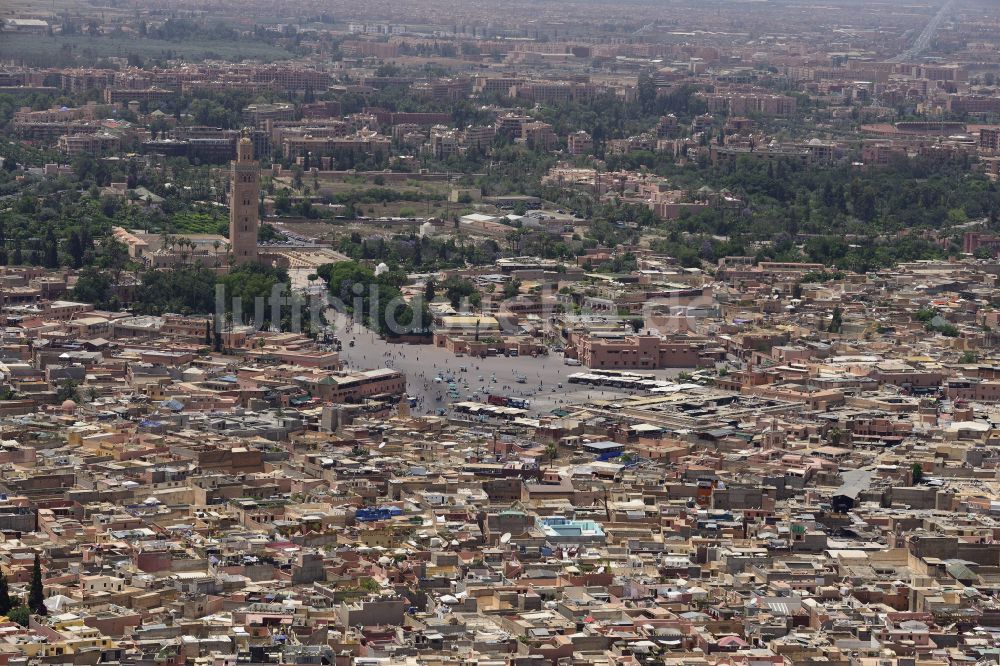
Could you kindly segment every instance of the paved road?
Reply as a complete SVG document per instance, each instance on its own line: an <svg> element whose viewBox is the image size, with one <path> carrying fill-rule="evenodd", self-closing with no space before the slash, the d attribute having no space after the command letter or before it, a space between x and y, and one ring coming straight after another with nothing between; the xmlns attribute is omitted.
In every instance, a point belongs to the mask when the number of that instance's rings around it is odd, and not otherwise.
<svg viewBox="0 0 1000 666"><path fill-rule="evenodd" d="M948 0L930 21L914 42L909 49L892 59L891 62L904 62L913 59L925 51L930 45L933 38L941 24L951 11L955 3L955 0Z"/></svg>

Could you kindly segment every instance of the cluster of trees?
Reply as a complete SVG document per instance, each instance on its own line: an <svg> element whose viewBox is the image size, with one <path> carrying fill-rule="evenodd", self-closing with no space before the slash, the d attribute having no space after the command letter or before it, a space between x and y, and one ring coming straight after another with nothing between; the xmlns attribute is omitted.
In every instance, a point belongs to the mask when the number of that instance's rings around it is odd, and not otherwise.
<svg viewBox="0 0 1000 666"><path fill-rule="evenodd" d="M163 272L154 270L143 273L135 295L133 310L138 314L160 315L165 313L194 314L207 314L215 311L215 292L216 276L215 272L200 266L180 266Z"/></svg>
<svg viewBox="0 0 1000 666"><path fill-rule="evenodd" d="M417 297L408 302L403 300L400 288L406 283L406 275L398 271L389 271L378 275L368 266L356 261L346 261L333 264L326 264L317 269L317 275L327 283L331 295L342 303L348 313L360 318L370 328L385 337L397 337L405 335L430 335L431 318L425 298Z"/></svg>
<svg viewBox="0 0 1000 666"><path fill-rule="evenodd" d="M956 337L960 334L958 328L953 324L944 319L936 309L932 308L921 308L912 315L914 319L924 324L925 329L930 332L937 332L947 337Z"/></svg>
<svg viewBox="0 0 1000 666"><path fill-rule="evenodd" d="M570 243L557 238L547 232L530 232L524 229L517 229L507 234L507 238L511 243L513 253L540 257L548 259L571 259L576 256L583 253L585 247L597 245L596 241L588 239L575 241Z"/></svg>
<svg viewBox="0 0 1000 666"><path fill-rule="evenodd" d="M636 213L640 218L624 225L595 210L595 224L589 235L608 245L635 239L628 229L661 228L669 233L653 241L654 250L671 253L688 266L729 254L754 254L758 260L807 261L822 263L834 269L867 272L905 261L940 258L960 250L956 240L962 226L971 220L986 218L989 228L1000 228L1000 188L983 177L968 172L960 162L926 159L902 160L861 174L850 166L799 168L780 161L767 163L743 158L735 166L689 165L683 171L671 165L671 180L680 188L696 190L706 185L715 192L730 194L740 205L717 205L670 222L659 221L647 211ZM722 244L717 237L729 238Z"/></svg>
<svg viewBox="0 0 1000 666"><path fill-rule="evenodd" d="M54 150L42 147L31 146L18 142L6 141L0 143L0 158L4 159L0 173L0 195L8 195L17 191L17 184L13 178L13 172L19 167L37 167L49 163L58 163L62 157Z"/></svg>
<svg viewBox="0 0 1000 666"><path fill-rule="evenodd" d="M489 156L473 153L466 158L474 163L461 165L467 172L484 174L477 178L477 184L482 190L484 195L498 195L515 193L536 196L541 194L540 178L557 162L555 156L531 150L523 146L506 144L500 139Z"/></svg>
<svg viewBox="0 0 1000 666"><path fill-rule="evenodd" d="M181 266L168 271L149 270L143 273L136 294L133 309L136 313L159 315L169 312L184 314L216 314L217 286L222 286L223 304L225 313L233 313L237 299L241 306L243 321L235 321L234 325L249 324L256 313L255 299L263 299L266 304L262 319L264 327L279 327L283 330L290 330L292 325L293 307L301 307L303 328L309 323L308 303L300 300L296 305L286 302L281 308L281 321L273 322L269 301L275 285L290 285L288 276L285 270L256 264L245 264L235 267L225 275L219 276L212 270L199 266ZM286 290L283 295L291 297Z"/></svg>
<svg viewBox="0 0 1000 666"><path fill-rule="evenodd" d="M946 251L939 245L921 237L905 236L900 238L886 237L873 237L857 238L850 241L840 236L816 236L807 238L803 243L797 244L789 234L783 232L776 235L771 243L759 248L755 254L756 261L804 261L821 263L833 269L848 270L862 273L889 267L901 262L945 257Z"/></svg>
<svg viewBox="0 0 1000 666"><path fill-rule="evenodd" d="M840 236L818 236L809 238L797 245L789 234L781 233L765 244L743 237L736 237L724 240L705 234L687 233L674 229L665 235L654 238L649 245L653 250L676 258L684 267L699 267L703 261L712 262L724 256L754 256L755 261L777 261L821 263L832 269L805 274L801 282L823 282L842 278L845 270L863 273L889 267L901 262L944 257L945 251L936 243L917 237L905 237L898 239L868 239L851 242Z"/></svg>
<svg viewBox="0 0 1000 666"><path fill-rule="evenodd" d="M243 109L260 96L240 91L212 92L202 91L195 96L189 95L178 96L158 104L165 113L172 113L176 116L190 115L193 124L232 129L240 129L243 125Z"/></svg>
<svg viewBox="0 0 1000 666"><path fill-rule="evenodd" d="M108 273L91 266L82 270L78 276L78 280L71 293L74 300L91 304L100 309L114 311L120 309L121 303L115 290L115 286L111 277Z"/></svg>
<svg viewBox="0 0 1000 666"><path fill-rule="evenodd" d="M263 299L266 304L262 319L264 327L279 327L283 330L292 330L294 309L299 308L303 330L308 333L307 326L311 320L310 304L297 295L288 293L287 288L282 293L286 298L280 312L281 321L273 322L269 300L276 285L290 285L287 272L283 270L255 264L246 264L235 267L225 275L219 276L214 271L199 265L177 267L171 270L147 270L141 274L131 308L137 314L161 315L165 313L192 314L215 314L217 310L216 298L218 286L222 286L223 306L225 313L232 313L238 298L241 305L243 321L233 322L250 324L257 315L255 305L256 299ZM116 309L120 307L114 272L88 267L81 272L73 293L75 299L94 304L101 308Z"/></svg>
<svg viewBox="0 0 1000 666"><path fill-rule="evenodd" d="M258 242L265 243L277 242L287 240L287 236L279 231L272 225L268 223L262 223L258 230Z"/></svg>
<svg viewBox="0 0 1000 666"><path fill-rule="evenodd" d="M200 266L182 266L169 271L146 271L141 275L134 299L133 311L139 314L162 314L168 312L183 314L214 313L216 273ZM81 271L72 293L74 300L90 303L101 309L114 310L120 309L121 302L117 292L117 282L111 273L89 265Z"/></svg>
<svg viewBox="0 0 1000 666"><path fill-rule="evenodd" d="M231 27L219 22L209 23L202 23L186 18L176 18L172 17L157 25L150 26L143 20L138 23L138 32L141 37L171 41L236 41L239 37L239 33Z"/></svg>
<svg viewBox="0 0 1000 666"><path fill-rule="evenodd" d="M425 96L414 95L408 85L386 85L372 93L364 94L348 93L338 97L344 113L358 113L365 107L376 107L388 109L395 112L430 112L451 114L455 126L462 127L472 124L486 124L492 121L494 114L466 100L450 101L438 100ZM382 65L377 71L377 75L386 77L399 76L402 72L399 68L391 65ZM437 73L423 71L416 74L420 76L431 76Z"/></svg>
<svg viewBox="0 0 1000 666"><path fill-rule="evenodd" d="M222 288L222 310L227 316L227 325L260 324L265 328L293 330L297 322L303 332L312 335L319 332L311 329L312 319L311 304L297 293L290 293L290 282L286 270L255 264L243 264L220 276L213 270L197 265L178 266L170 270L146 270L139 275L139 280L130 308L136 314L161 315L167 313L190 314L218 314L217 289ZM72 294L74 299L93 304L102 309L118 310L121 306L116 286L121 274L89 265L81 271ZM281 288L280 295L285 299L280 309L280 321L273 321L270 301L275 285L289 285ZM240 304L240 320L232 320L237 300ZM266 306L259 312L255 303L261 298ZM322 323L322 313L317 313Z"/></svg>
<svg viewBox="0 0 1000 666"><path fill-rule="evenodd" d="M435 193L401 190L397 190L379 186L332 194L323 194L321 198L324 203L345 206L345 217L352 218L364 214L367 207L377 212L377 206L395 202L433 203L438 206L445 200L442 195ZM276 192L274 197L275 212L281 215L293 215L313 219L332 215L314 207L307 198L293 203L291 191L285 188ZM311 186L302 178L300 167L293 167L293 184L299 188L305 187L308 192Z"/></svg>
<svg viewBox="0 0 1000 666"><path fill-rule="evenodd" d="M731 256L743 256L747 254L747 248L743 243L737 240L720 240L707 235L684 234L675 229L664 236L655 238L650 244L652 250L675 258L683 267L700 267L703 261L715 261L718 257Z"/></svg>
<svg viewBox="0 0 1000 666"><path fill-rule="evenodd" d="M114 243L111 231L113 225L167 233L186 232L226 234L229 225L222 209L202 204L198 195L210 196L213 183L206 168L172 163L167 176L139 169L133 162L111 167L109 162L82 155L73 160L73 175L54 178L30 178L16 180L7 168L0 169L0 196L11 195L9 206L0 217L0 264L80 267L93 264L100 254L110 255L109 248L120 250ZM99 189L113 180L125 181L130 187L144 186L167 199L160 208L148 207L124 197L103 195Z"/></svg>
<svg viewBox="0 0 1000 666"><path fill-rule="evenodd" d="M892 266L898 263L923 259L943 258L947 252L939 245L924 238L912 236L893 238L866 239L861 242L850 243L841 236L821 236L807 239L804 244L802 252L791 252L790 256L803 258L808 261L819 263L839 269L864 273Z"/></svg>
<svg viewBox="0 0 1000 666"><path fill-rule="evenodd" d="M338 250L355 260L382 262L408 272L427 272L469 265L488 265L501 256L501 249L496 241L466 242L450 238L444 240L428 237L420 237L414 234L400 234L386 238L382 237L366 238L355 232L339 238Z"/></svg>
<svg viewBox="0 0 1000 666"><path fill-rule="evenodd" d="M1000 188L980 175L972 174L959 162L936 159L898 160L883 168L871 169L862 174L849 165L819 166L804 169L782 161L766 162L744 157L734 164L676 167L665 167L659 171L679 188L697 190L705 186L716 192L727 192L742 202L739 207L719 206L697 214L683 216L677 225L684 231L767 238L783 233L791 235L852 234L861 237L893 235L903 230L951 228L977 218L988 217L994 225L1000 221Z"/></svg>
<svg viewBox="0 0 1000 666"><path fill-rule="evenodd" d="M616 256L610 260L602 263L595 267L589 266L598 273L603 273L618 274L631 272L637 268L637 258L632 252L627 252Z"/></svg>
<svg viewBox="0 0 1000 666"><path fill-rule="evenodd" d="M443 291L451 306L457 310L461 307L464 301L468 300L469 305L475 308L481 304L481 297L475 285L471 280L454 276L450 276L440 285L440 289Z"/></svg>
<svg viewBox="0 0 1000 666"><path fill-rule="evenodd" d="M123 247L110 236L112 221L101 213L97 202L90 200L55 203L55 207L39 204L38 200L24 195L15 202L13 209L0 218L0 265L20 265L27 264L55 268L61 266L77 268L94 263L100 256L121 263Z"/></svg>

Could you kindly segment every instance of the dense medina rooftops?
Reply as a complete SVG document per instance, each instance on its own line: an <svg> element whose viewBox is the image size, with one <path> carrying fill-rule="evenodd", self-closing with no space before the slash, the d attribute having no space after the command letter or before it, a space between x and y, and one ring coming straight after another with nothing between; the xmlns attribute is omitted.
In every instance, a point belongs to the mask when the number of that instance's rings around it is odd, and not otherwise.
<svg viewBox="0 0 1000 666"><path fill-rule="evenodd" d="M988 623L992 543L977 538L993 533L996 509L989 466L994 404L909 394L899 382L916 372L954 373L937 390L967 390L990 382L987 362L964 366L926 349L930 363L892 355L892 346L856 346L844 338L812 341L808 336L770 349L778 364L761 357L731 372L678 379L641 371L579 371L558 363L564 388L547 408L540 393L515 412L532 417L505 421L507 406L459 400L445 415L421 415L400 397L371 412L366 394L337 404L322 398L273 406L272 388L335 385L396 380L400 371L386 367L344 374L216 355L184 360L152 387L102 391L103 397L0 418L7 498L0 508L0 560L11 579L27 580L38 552L50 611L35 629L10 625L8 643L30 656L74 648L82 639L140 657L156 635L156 651L211 653L240 642L299 661L333 648L325 643L289 644L289 638L338 626L338 641L369 641L374 659L393 659L399 651L471 644L483 660L507 664L519 644L539 651L572 649L591 664L624 649L673 661L717 662L723 656L776 662L791 644L799 651L864 650L896 655L917 649L933 662L952 623ZM89 364L89 375L119 362L123 351L173 356L177 338L137 343L111 335L101 355L61 360ZM450 372L434 356L442 386L490 382L490 359L454 359ZM842 399L817 409L808 378L834 369L873 382L842 385ZM787 618L838 617L838 635L787 626ZM32 359L10 366L9 382L38 372ZM183 633L172 639L165 620L181 623ZM77 513L57 510L68 499L83 509ZM108 411L111 404L134 405L132 413ZM759 627L774 634L762 643L755 638ZM226 600L219 608L199 606L212 598ZM407 373L406 387L426 380ZM457 410L465 403L493 409Z"/></svg>
<svg viewBox="0 0 1000 666"><path fill-rule="evenodd" d="M548 3L496 8L426 1L331 8L334 18L291 4L240 3L237 13L258 25L237 25L195 0L179 7L206 20L167 19L143 4L54 20L15 12L0 27L19 64L0 70L0 87L14 102L1 179L10 220L0 246L0 656L12 666L40 664L546 666L940 666L996 660L1000 395L994 181L1000 176L995 7L972 0L898 12L836 2L796 13L768 3L678 6L668 22L651 2L615 7ZM254 292L280 266L294 289L350 300L358 283L381 277L379 298L403 302L394 315L421 315L422 325L399 332L365 302L309 331L285 314L261 326L239 320L198 288ZM125 33L141 52L146 39L174 41L169 60L104 50ZM67 67L32 66L35 49L59 52ZM242 272L229 255L237 249L262 265ZM213 59L182 62L196 40Z"/></svg>

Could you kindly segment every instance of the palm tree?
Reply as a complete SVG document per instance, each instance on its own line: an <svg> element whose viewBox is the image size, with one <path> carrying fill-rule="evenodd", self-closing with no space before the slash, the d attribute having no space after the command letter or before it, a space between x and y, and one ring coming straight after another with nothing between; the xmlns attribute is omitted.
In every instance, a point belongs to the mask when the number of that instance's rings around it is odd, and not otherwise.
<svg viewBox="0 0 1000 666"><path fill-rule="evenodd" d="M232 338L234 320L232 311L227 311L225 314L225 326L224 330L229 334L229 339L224 341L224 349L223 353L228 354L229 352L229 347L228 345Z"/></svg>
<svg viewBox="0 0 1000 666"><path fill-rule="evenodd" d="M558 446L553 442L549 442L545 447L545 452L549 459L549 467L551 468L554 461L558 454Z"/></svg>

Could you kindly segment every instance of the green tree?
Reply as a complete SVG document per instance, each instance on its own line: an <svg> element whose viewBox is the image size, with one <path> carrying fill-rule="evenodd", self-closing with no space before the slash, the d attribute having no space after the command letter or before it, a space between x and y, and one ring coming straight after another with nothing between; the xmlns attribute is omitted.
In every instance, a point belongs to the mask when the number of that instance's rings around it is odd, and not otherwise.
<svg viewBox="0 0 1000 666"><path fill-rule="evenodd" d="M93 266L88 266L80 272L77 282L72 291L73 298L78 301L92 304L101 309L118 309L112 302L114 292L110 276L106 272L99 270Z"/></svg>
<svg viewBox="0 0 1000 666"><path fill-rule="evenodd" d="M73 230L70 234L67 243L67 251L70 256L73 268L80 268L83 264L85 252L86 251L82 237L78 230Z"/></svg>
<svg viewBox="0 0 1000 666"><path fill-rule="evenodd" d="M327 282L331 295L339 300L347 311L362 319L367 325L381 335L389 337L412 334L425 335L430 317L424 299L416 298L408 304L403 301L400 288L406 282L406 275L396 271L389 271L378 276L368 267L356 261L344 261L333 264L327 264L319 267L316 272Z"/></svg>
<svg viewBox="0 0 1000 666"><path fill-rule="evenodd" d="M47 230L45 238L45 245L44 264L46 268L56 268L59 266L58 253L58 243L54 229L50 226Z"/></svg>
<svg viewBox="0 0 1000 666"><path fill-rule="evenodd" d="M46 615L47 610L44 604L45 597L41 566L39 554L35 552L31 580L29 589L28 606L31 612L40 615Z"/></svg>
<svg viewBox="0 0 1000 666"><path fill-rule="evenodd" d="M13 600L10 595L8 581L4 573L0 571L0 615L8 615L10 611L15 605Z"/></svg>
<svg viewBox="0 0 1000 666"><path fill-rule="evenodd" d="M270 224L265 223L260 225L258 232L258 241L264 243L276 241L282 241L287 240L287 237Z"/></svg>
<svg viewBox="0 0 1000 666"><path fill-rule="evenodd" d="M832 333L840 333L842 329L842 309L838 306L834 308L832 315L831 322L828 331Z"/></svg>
<svg viewBox="0 0 1000 666"><path fill-rule="evenodd" d="M921 483L924 477L924 473L921 464L916 462L911 465L911 474L914 485Z"/></svg>
<svg viewBox="0 0 1000 666"><path fill-rule="evenodd" d="M71 379L67 379L61 384L56 393L56 400L60 403L67 400L79 401L79 393L77 387L77 383Z"/></svg>
<svg viewBox="0 0 1000 666"><path fill-rule="evenodd" d="M121 273L129 266L130 259L128 248L125 244L113 237L110 237L103 240L101 244L101 250L97 258L97 265L101 268L110 271L112 279L116 283L119 281Z"/></svg>
<svg viewBox="0 0 1000 666"><path fill-rule="evenodd" d="M558 448L556 444L550 441L545 447L545 453L549 459L549 467L551 467L558 454Z"/></svg>
<svg viewBox="0 0 1000 666"><path fill-rule="evenodd" d="M972 351L966 351L959 357L959 363L964 364L972 364L978 362L979 359L978 354Z"/></svg>
<svg viewBox="0 0 1000 666"><path fill-rule="evenodd" d="M475 306L479 303L480 297L474 283L470 280L451 275L443 284L444 289L448 299L453 308L459 308L463 299L468 298L470 303Z"/></svg>
<svg viewBox="0 0 1000 666"><path fill-rule="evenodd" d="M514 278L505 284L503 291L505 298L513 298L519 295L522 284L521 280Z"/></svg>
<svg viewBox="0 0 1000 666"><path fill-rule="evenodd" d="M29 625L30 617L30 612L28 608L20 604L19 606L13 607L7 614L7 618L25 628Z"/></svg>

